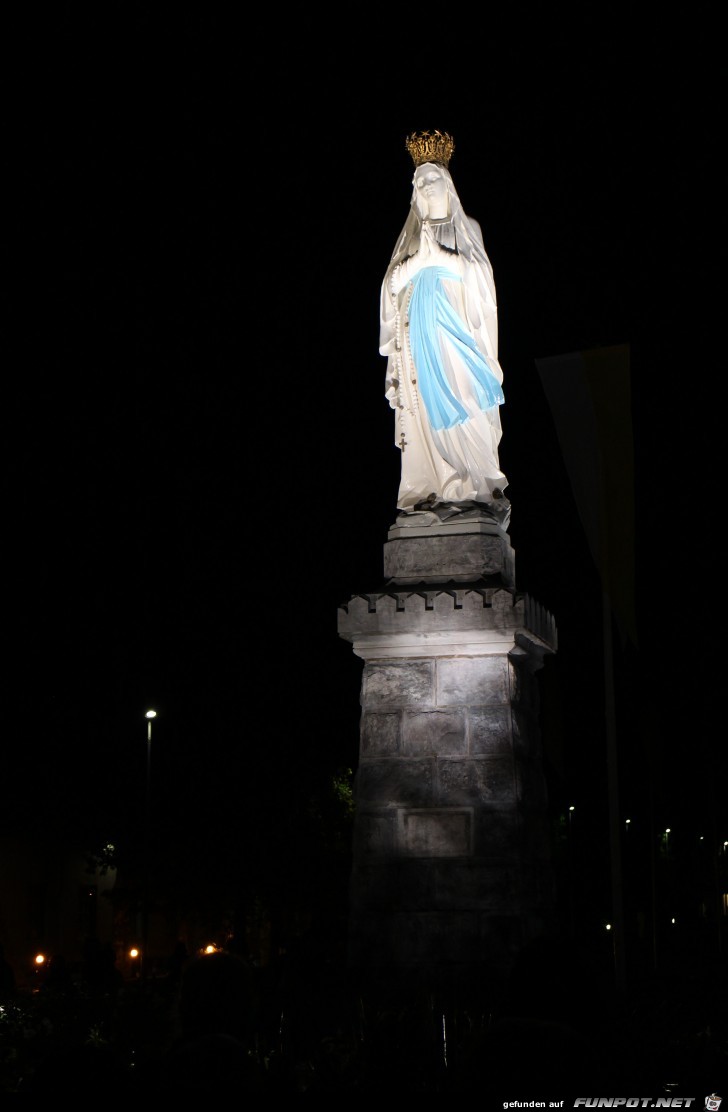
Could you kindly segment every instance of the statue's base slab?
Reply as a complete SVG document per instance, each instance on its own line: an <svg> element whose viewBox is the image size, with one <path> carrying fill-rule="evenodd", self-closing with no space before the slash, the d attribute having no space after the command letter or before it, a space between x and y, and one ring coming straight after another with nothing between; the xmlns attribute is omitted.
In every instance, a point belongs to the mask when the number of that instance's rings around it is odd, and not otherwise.
<svg viewBox="0 0 728 1112"><path fill-rule="evenodd" d="M507 533L496 524L479 521L461 521L447 524L412 525L405 527L395 524L388 532L388 539L384 546L384 573L388 583L395 585L414 585L420 583L472 583L482 579L495 580L504 588L515 589L515 555Z"/></svg>

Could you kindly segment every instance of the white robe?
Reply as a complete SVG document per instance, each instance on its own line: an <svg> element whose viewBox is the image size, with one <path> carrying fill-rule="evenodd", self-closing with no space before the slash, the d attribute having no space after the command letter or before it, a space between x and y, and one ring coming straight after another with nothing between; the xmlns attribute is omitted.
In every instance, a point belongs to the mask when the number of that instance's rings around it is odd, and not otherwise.
<svg viewBox="0 0 728 1112"><path fill-rule="evenodd" d="M498 447L502 433L498 403L484 408L483 395L472 372L454 344L447 343L440 334L429 341L438 345L443 375L448 391L465 414L447 429L429 415L424 396L423 368L418 368L413 355L408 314L413 278L423 267L440 266L460 277L461 281L444 278L440 288L499 385L504 377L497 356L497 311L492 271L483 248L484 261L467 261L462 255L445 249L437 242L435 226L423 223L418 252L402 261L389 270L381 289L380 354L387 356L386 395L395 413L395 443L402 453L401 476L397 505L405 513L414 511L418 506L468 502L491 503L502 498L507 481L499 466ZM483 244L478 224L470 219L470 233Z"/></svg>

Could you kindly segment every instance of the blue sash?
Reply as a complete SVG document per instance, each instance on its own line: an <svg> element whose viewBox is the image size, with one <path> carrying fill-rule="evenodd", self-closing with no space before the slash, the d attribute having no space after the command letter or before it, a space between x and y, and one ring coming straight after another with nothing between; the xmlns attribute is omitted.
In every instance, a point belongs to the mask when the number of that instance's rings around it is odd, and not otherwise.
<svg viewBox="0 0 728 1112"><path fill-rule="evenodd" d="M461 277L442 266L431 266L418 271L412 279L412 292L409 304L409 344L417 371L419 391L424 401L431 426L436 430L453 428L468 419L468 413L454 392L442 359L442 345L453 345L473 376L474 391L481 409L485 410L504 403L504 396L500 384L471 335L465 329L464 323L452 307L442 287L443 279L462 281Z"/></svg>

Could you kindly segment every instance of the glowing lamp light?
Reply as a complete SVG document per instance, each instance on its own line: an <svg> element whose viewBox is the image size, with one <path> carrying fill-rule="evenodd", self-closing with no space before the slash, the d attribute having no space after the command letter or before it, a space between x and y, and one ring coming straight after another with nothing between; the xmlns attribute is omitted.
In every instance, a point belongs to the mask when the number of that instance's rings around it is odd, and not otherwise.
<svg viewBox="0 0 728 1112"><path fill-rule="evenodd" d="M46 959L45 955L42 953L37 953L34 959L35 966L41 966L45 963Z"/></svg>
<svg viewBox="0 0 728 1112"><path fill-rule="evenodd" d="M605 923L605 928L607 931L611 931L612 927L611 923L607 923L606 925Z"/></svg>
<svg viewBox="0 0 728 1112"><path fill-rule="evenodd" d="M217 948L213 944L209 944L204 948L203 953L208 954L215 953Z"/></svg>
<svg viewBox="0 0 728 1112"><path fill-rule="evenodd" d="M130 958L135 959L140 956L139 955L139 950L134 947L130 949L129 954Z"/></svg>
<svg viewBox="0 0 728 1112"><path fill-rule="evenodd" d="M149 709L145 714L146 719L152 719L156 717L158 713L154 710Z"/></svg>

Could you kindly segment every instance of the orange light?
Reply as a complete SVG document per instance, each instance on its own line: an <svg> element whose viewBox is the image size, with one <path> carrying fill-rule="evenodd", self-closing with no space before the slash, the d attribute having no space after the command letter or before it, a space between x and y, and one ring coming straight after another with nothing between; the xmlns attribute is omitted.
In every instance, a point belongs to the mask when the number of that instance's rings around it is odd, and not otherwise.
<svg viewBox="0 0 728 1112"><path fill-rule="evenodd" d="M37 966L43 965L47 959L43 953L39 953L35 955L34 961Z"/></svg>
<svg viewBox="0 0 728 1112"><path fill-rule="evenodd" d="M135 959L139 956L139 950L134 947L130 949L129 954L130 958Z"/></svg>

